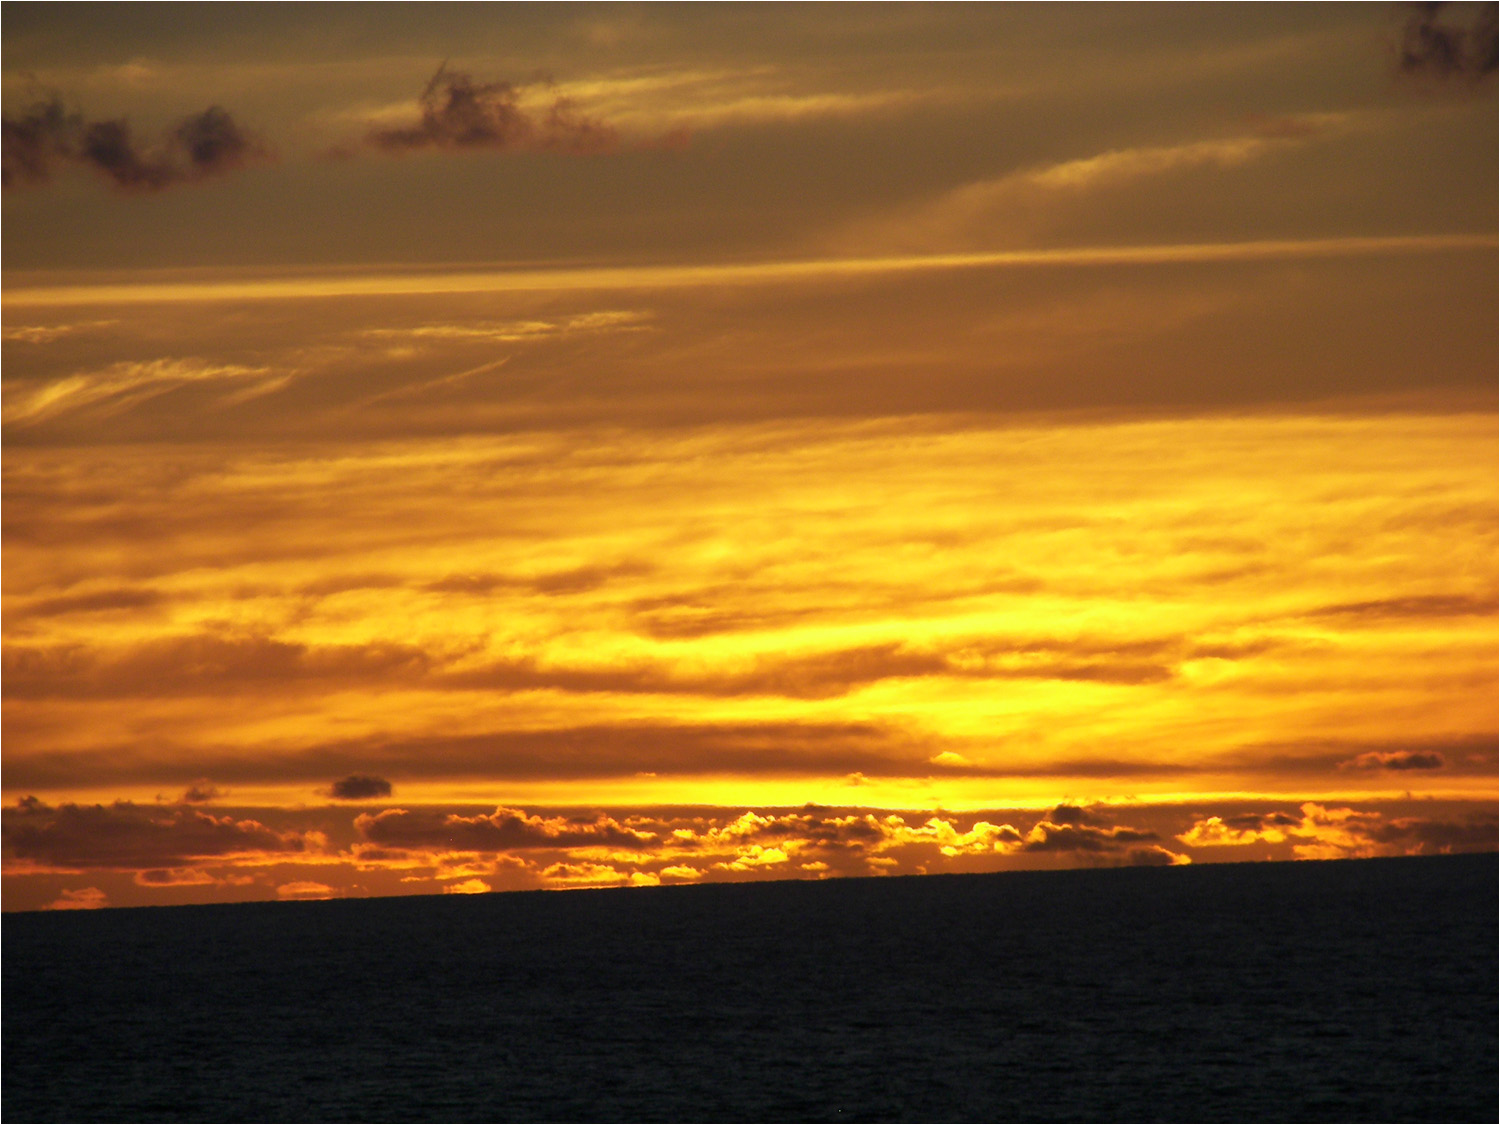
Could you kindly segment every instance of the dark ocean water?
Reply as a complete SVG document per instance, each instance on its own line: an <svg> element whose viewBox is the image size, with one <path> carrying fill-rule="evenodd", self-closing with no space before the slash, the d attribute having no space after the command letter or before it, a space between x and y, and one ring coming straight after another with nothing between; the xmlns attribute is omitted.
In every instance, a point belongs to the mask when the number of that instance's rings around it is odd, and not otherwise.
<svg viewBox="0 0 1500 1125"><path fill-rule="evenodd" d="M7 1122L59 1120L1278 1120L1495 1121L1497 1106L1497 857L1484 856L955 876L6 915L3 925L3 1115Z"/></svg>

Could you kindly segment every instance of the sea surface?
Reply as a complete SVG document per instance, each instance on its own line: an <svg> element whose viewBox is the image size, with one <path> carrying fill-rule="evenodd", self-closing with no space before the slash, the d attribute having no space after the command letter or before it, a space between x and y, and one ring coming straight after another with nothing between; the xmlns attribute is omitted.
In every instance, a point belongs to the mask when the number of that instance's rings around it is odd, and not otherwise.
<svg viewBox="0 0 1500 1125"><path fill-rule="evenodd" d="M1496 1120L1497 1106L1497 856L1493 855L972 875L15 914L3 918L3 1115L6 1121L609 1121Z"/></svg>

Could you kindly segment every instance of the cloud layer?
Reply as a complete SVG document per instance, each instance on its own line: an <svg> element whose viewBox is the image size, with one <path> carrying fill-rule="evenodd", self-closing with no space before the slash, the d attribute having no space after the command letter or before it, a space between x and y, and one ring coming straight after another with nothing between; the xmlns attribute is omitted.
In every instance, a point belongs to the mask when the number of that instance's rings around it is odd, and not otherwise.
<svg viewBox="0 0 1500 1125"><path fill-rule="evenodd" d="M1333 859L1493 850L1497 829L1494 810L1480 802L1400 802L1360 807L1305 803L1296 812L1268 804L1228 806L1218 813L1172 805L1058 805L1047 811L1001 810L966 814L809 806L799 809L645 809L630 813L533 810L504 806L485 812L420 805L355 814L333 807L278 812L279 828L245 817L213 817L177 806L48 806L29 799L4 810L8 907L56 908L233 898L322 898L374 893L473 893L512 889L668 885L672 883L877 876L1089 866L1165 866L1246 858Z"/></svg>

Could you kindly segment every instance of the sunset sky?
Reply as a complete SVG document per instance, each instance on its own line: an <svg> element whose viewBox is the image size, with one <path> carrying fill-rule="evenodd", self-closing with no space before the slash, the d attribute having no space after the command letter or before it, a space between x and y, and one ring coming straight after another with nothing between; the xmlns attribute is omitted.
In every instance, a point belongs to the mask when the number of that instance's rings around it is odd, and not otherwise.
<svg viewBox="0 0 1500 1125"><path fill-rule="evenodd" d="M3 480L4 908L15 909L1494 850L1497 830L1497 124L1494 5L950 5L10 4L4 6Z"/></svg>

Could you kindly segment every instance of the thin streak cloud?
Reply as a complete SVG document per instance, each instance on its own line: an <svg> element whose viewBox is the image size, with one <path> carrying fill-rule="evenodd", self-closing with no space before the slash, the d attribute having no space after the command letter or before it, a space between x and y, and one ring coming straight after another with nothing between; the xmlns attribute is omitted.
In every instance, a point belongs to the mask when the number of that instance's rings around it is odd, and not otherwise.
<svg viewBox="0 0 1500 1125"><path fill-rule="evenodd" d="M427 273L374 273L331 276L210 281L80 285L18 285L8 290L5 303L12 308L148 303L476 293L662 289L719 285L749 285L859 277L892 273L993 268L1060 267L1211 263L1496 251L1500 238L1491 234L1466 234L1350 237L1017 250L876 257L811 259L751 263Z"/></svg>

